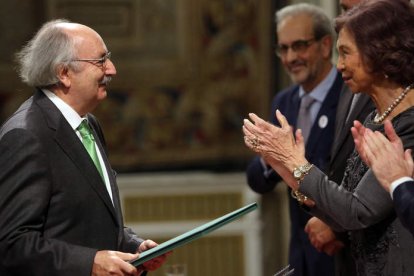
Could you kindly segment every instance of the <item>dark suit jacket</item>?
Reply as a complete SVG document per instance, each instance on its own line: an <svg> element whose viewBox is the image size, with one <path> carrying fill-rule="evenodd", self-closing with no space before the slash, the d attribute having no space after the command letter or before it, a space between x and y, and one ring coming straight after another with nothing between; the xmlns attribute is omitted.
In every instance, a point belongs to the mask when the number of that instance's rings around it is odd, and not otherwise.
<svg viewBox="0 0 414 276"><path fill-rule="evenodd" d="M350 130L353 125L353 120L359 120L362 124L370 112L374 110L374 106L368 95L364 94L360 94L358 99L354 107L348 115L353 97L352 93L348 87L344 85L341 94L337 111L335 129L334 141L333 143L329 165L329 170L328 177L333 181L339 184L341 183L345 169L347 160L354 149L354 144L352 135Z"/></svg>
<svg viewBox="0 0 414 276"><path fill-rule="evenodd" d="M104 153L103 155L111 185L114 203L112 203L104 183L81 141L61 113L42 91L36 91L3 126L0 131L0 263L0 275L90 275L96 250L117 250L134 253L142 240L137 238L130 229L124 228L115 176ZM103 151L104 143L102 132L93 116L88 116L98 145Z"/></svg>
<svg viewBox="0 0 414 276"><path fill-rule="evenodd" d="M344 180L340 186L336 183L329 181L325 174L314 167L305 178L300 186L299 191L308 196L315 202L315 206L308 210L313 214L329 224L332 228L342 232L347 232L351 244L350 249L358 268L358 274L365 275L414 275L414 263L412 259L414 252L414 240L412 235L402 224L394 212L394 205L389 194L381 186L371 170L366 167L360 159L358 155L353 153ZM392 123L405 148L414 148L414 142L414 108L411 107L392 119ZM384 132L383 125L372 123L375 113L371 113L364 125L374 131Z"/></svg>
<svg viewBox="0 0 414 276"><path fill-rule="evenodd" d="M332 148L328 175L329 179L333 181L339 185L342 181L348 159L354 149L354 144L352 135L350 130L353 125L353 120L359 120L360 122L364 122L369 113L374 109L374 105L368 95L364 94L360 94L352 110L350 110L353 97L353 94L346 85L344 85L341 94L337 111L334 141ZM336 275L339 276L355 275L356 273L355 265L350 254L348 243L348 237L347 233L337 233L337 238L342 240L346 246L335 255L335 265Z"/></svg>
<svg viewBox="0 0 414 276"><path fill-rule="evenodd" d="M310 217L299 205L297 201L289 196L291 228L291 237L289 255L289 261L291 266L295 268L295 275L301 275L306 270L309 275L333 275L333 260L325 254L317 252L315 248L311 245L307 235L304 231L305 226ZM343 84L340 74L338 74L324 101L312 127L306 146L306 158L320 169L327 169L334 135L335 119L338 102ZM277 124L275 117L275 110L278 109L284 114L291 125L296 126L296 123L300 105L299 90L299 86L295 85L288 88L278 93L273 100L271 118L273 123ZM264 193L272 191L276 185L282 178L273 171L267 178L263 174L263 169L258 156L252 160L247 169L247 180L250 187L255 191L259 193ZM319 121L322 116L328 117L328 123L324 129L319 126Z"/></svg>
<svg viewBox="0 0 414 276"><path fill-rule="evenodd" d="M414 237L414 181L407 181L398 186L394 191L393 194L394 207L399 218L402 223L411 233Z"/></svg>

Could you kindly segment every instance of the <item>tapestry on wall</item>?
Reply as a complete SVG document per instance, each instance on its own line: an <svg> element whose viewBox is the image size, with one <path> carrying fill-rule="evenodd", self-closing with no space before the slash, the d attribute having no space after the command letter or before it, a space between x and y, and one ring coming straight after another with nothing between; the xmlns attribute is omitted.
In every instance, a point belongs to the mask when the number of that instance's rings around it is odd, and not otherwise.
<svg viewBox="0 0 414 276"><path fill-rule="evenodd" d="M119 171L189 168L242 167L252 156L243 144L242 122L249 112L261 112L268 107L269 83L269 54L266 50L270 41L272 22L271 14L261 1L249 0L106 0L99 1L91 0L46 0L46 20L54 18L64 18L91 26L100 33L112 54L112 60L116 67L117 74L109 85L108 96L94 113L100 121L104 131L112 165Z"/></svg>

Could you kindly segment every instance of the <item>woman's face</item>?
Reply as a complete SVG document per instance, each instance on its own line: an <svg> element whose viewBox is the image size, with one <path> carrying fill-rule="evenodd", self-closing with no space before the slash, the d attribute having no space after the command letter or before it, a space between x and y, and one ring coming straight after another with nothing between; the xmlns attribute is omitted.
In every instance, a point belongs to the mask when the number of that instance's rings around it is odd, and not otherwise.
<svg viewBox="0 0 414 276"><path fill-rule="evenodd" d="M369 71L367 67L363 62L359 51L356 45L354 38L348 30L344 27L339 33L337 43L337 47L339 55L337 64L337 68L341 73L344 81L351 90L352 92L356 93L361 92L365 93L369 93L371 89L374 79L373 75Z"/></svg>

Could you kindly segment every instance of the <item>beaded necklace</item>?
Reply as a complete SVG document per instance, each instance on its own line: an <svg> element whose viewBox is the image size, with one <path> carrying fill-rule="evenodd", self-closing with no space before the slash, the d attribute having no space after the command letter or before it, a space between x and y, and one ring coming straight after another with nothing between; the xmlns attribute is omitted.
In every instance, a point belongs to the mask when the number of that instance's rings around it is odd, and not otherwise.
<svg viewBox="0 0 414 276"><path fill-rule="evenodd" d="M406 87L403 91L391 104L383 113L383 114L379 116L378 112L375 116L374 121L374 123L381 124L385 119L395 108L405 97L414 85L414 83Z"/></svg>

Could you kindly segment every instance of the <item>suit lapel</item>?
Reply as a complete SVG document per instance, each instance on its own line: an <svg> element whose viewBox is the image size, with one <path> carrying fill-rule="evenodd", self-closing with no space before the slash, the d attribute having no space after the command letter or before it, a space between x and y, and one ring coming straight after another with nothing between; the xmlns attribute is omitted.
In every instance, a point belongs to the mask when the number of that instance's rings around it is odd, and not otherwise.
<svg viewBox="0 0 414 276"><path fill-rule="evenodd" d="M342 117L341 121L337 121L337 128L335 132L334 144L333 145L331 160L334 160L338 153L339 153L342 146L347 139L348 136L351 135L351 128L353 125L353 120L346 120L347 117L352 118L359 118L361 114L367 109L371 102L371 99L365 94L360 95L351 112L348 117L349 110L351 103L353 94L346 86L347 94L351 96L349 101L349 97L345 97L344 102L340 102L340 104L345 110L341 116ZM362 119L365 120L365 118Z"/></svg>
<svg viewBox="0 0 414 276"><path fill-rule="evenodd" d="M121 226L122 224L122 217L120 201L119 196L119 192L116 183L116 178L108 159L106 153L103 137L101 132L98 126L97 127L97 123L93 117L88 116L90 122L91 122L93 134L98 147L102 155L102 158L107 172L111 190L112 191L112 195L113 205L115 206L115 210L120 223Z"/></svg>
<svg viewBox="0 0 414 276"><path fill-rule="evenodd" d="M50 129L54 131L54 139L61 148L64 153L71 159L80 172L85 178L87 183L94 189L98 196L104 203L107 208L114 218L117 223L119 223L118 218L111 200L102 179L93 162L89 156L82 143L64 117L54 104L40 91L36 94L34 99L43 111L44 113Z"/></svg>
<svg viewBox="0 0 414 276"><path fill-rule="evenodd" d="M119 226L123 226L123 219L121 209L121 205L120 201L118 188L116 182L116 178L115 171L113 171L106 154L106 146L104 137L100 127L94 116L88 113L88 120L92 128L93 134L98 147L103 156L102 156L108 176L109 181L112 194L113 205L115 206L115 210L117 217ZM118 231L118 246L121 247L121 242L122 244L124 232L123 231L123 227L120 227L120 231Z"/></svg>
<svg viewBox="0 0 414 276"><path fill-rule="evenodd" d="M371 102L371 100L369 96L365 94L361 94L359 98L351 112L350 117L352 118L356 118L360 116L360 115L366 108ZM350 126L354 125L352 120L349 120L345 123ZM363 124L366 118L362 118L361 124L362 122Z"/></svg>
<svg viewBox="0 0 414 276"><path fill-rule="evenodd" d="M289 123L293 126L295 126L295 131L297 127L297 122L300 105L299 88L299 86L295 86L295 88L289 93L292 93L292 97L290 99L290 103L287 105L292 108L290 108L286 109L285 114L284 114L286 117ZM276 118L274 112L272 115L273 120L276 125L280 125Z"/></svg>
<svg viewBox="0 0 414 276"><path fill-rule="evenodd" d="M352 93L346 85L345 84L342 88L342 89L339 102L341 103L338 107L337 111L337 115L335 133L341 133L344 129L343 127L346 121L349 109L351 105L353 99L353 95Z"/></svg>
<svg viewBox="0 0 414 276"><path fill-rule="evenodd" d="M339 103L336 115L337 117L335 127L335 134L333 146L332 151L332 155L336 155L338 149L346 139L346 133L347 129L346 120L351 103L352 103L353 95L352 93L346 85L344 85L341 92Z"/></svg>
<svg viewBox="0 0 414 276"><path fill-rule="evenodd" d="M334 83L330 89L319 111L311 130L311 135L310 135L306 145L306 152L312 152L312 149L320 142L321 136L326 126L322 128L320 125L320 121L323 116L325 116L327 121L327 125L332 122L329 121L335 119L328 115L332 113L332 109L337 109L338 99L343 83L339 74L338 73Z"/></svg>

